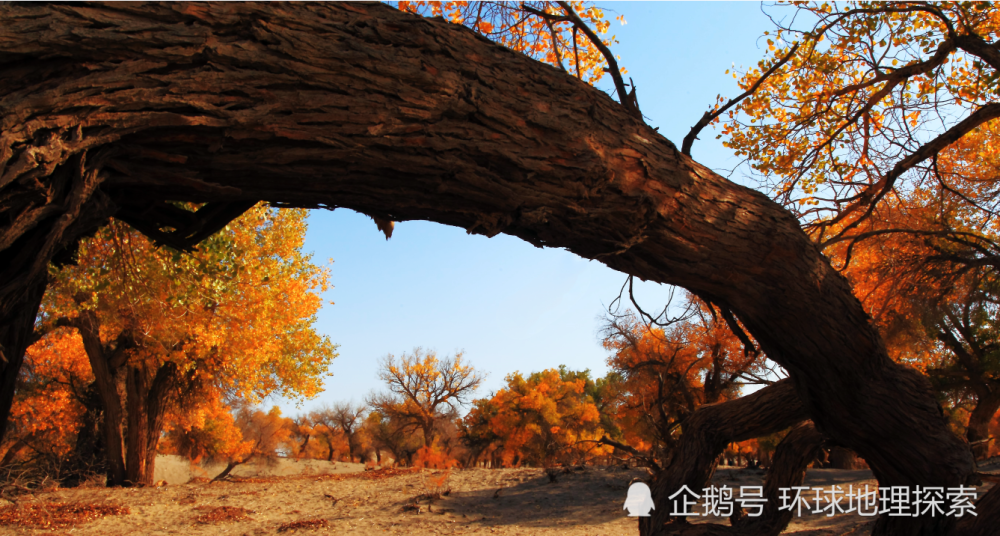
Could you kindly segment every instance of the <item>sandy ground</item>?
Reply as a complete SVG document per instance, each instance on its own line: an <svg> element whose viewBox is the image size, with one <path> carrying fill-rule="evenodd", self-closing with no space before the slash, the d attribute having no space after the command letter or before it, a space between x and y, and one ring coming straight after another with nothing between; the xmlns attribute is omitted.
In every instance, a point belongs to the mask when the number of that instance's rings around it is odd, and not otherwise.
<svg viewBox="0 0 1000 536"><path fill-rule="evenodd" d="M140 489L74 488L21 497L20 504L76 502L127 505L129 515L109 516L70 528L47 530L19 527L0 527L0 534L72 534L109 536L143 534L217 534L250 535L276 534L288 522L325 519L326 528L286 530L281 534L295 533L428 536L433 534L636 535L636 522L622 510L630 480L644 475L644 471L589 467L559 476L553 484L542 469L471 469L450 471L417 470L391 476L370 472L267 478L241 482L199 483ZM807 536L844 535L857 527L855 534L868 533L862 525L871 519L843 513L832 518L816 514L794 519L786 532ZM817 470L809 470L806 486L875 484L869 471ZM716 486L760 485L760 471L719 468L713 481ZM248 520L201 524L196 518L218 506L241 507L251 511ZM451 491L439 499L427 500L425 493ZM713 520L700 517L699 523Z"/></svg>
<svg viewBox="0 0 1000 536"><path fill-rule="evenodd" d="M268 464L264 463L258 464L254 463L238 466L230 473L235 477L290 476L316 474L339 474L360 472L364 470L364 465L359 463L329 462L322 460L307 460L279 459L276 463ZM169 455L159 455L156 459L154 470L154 481L165 481L170 485L185 484L196 478L213 478L222 472L226 467L224 463L206 464L193 464L186 457Z"/></svg>

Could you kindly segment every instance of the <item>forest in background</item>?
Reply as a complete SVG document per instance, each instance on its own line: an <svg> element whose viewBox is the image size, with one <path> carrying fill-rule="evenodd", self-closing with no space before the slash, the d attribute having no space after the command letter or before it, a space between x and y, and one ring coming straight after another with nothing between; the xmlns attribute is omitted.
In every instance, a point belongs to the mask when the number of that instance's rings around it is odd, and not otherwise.
<svg viewBox="0 0 1000 536"><path fill-rule="evenodd" d="M52 280L38 323L38 341L29 348L0 467L8 473L37 472L68 485L106 475L108 485L151 485L156 454L176 454L197 462L225 462L224 478L239 464L271 462L278 457L421 467L545 467L627 463L660 471L675 453L684 423L699 407L739 398L748 386L772 385L786 374L750 341L741 340L717 308L689 294L657 317L621 305L631 291L625 287L607 314L601 334L610 370L604 378L566 368L508 374L503 388L482 398L474 397L483 377L462 354L443 358L417 347L412 353L381 358L379 378L386 388L360 403L342 402L290 417L257 404L272 395L308 398L318 393L336 354L336 346L311 329L329 273L301 252L306 226L306 211L276 210L261 204L190 253L161 246L125 226L115 223L83 243L78 264L51 268ZM894 352L932 377L956 435L965 436L980 460L997 454L998 403L963 388L978 358L987 388L998 345L989 273L972 272L967 286L931 305L925 292L908 301L896 289L920 274L905 266L889 278L884 269L898 264L884 249L857 252L850 272L867 304L880 310ZM767 467L786 431L728 444L720 463ZM810 462L819 467L857 468L865 464L851 452L831 445Z"/></svg>

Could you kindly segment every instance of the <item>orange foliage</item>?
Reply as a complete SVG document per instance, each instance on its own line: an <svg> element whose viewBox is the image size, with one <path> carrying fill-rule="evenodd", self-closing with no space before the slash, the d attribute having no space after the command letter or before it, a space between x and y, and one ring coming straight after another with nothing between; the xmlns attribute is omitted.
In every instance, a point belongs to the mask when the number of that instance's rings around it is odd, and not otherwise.
<svg viewBox="0 0 1000 536"><path fill-rule="evenodd" d="M111 516L126 515L131 512L128 506L109 504L71 503L53 503L32 502L20 504L12 504L0 508L0 525L12 526L22 528L33 528L50 530L70 527Z"/></svg>
<svg viewBox="0 0 1000 536"><path fill-rule="evenodd" d="M692 317L665 328L651 327L630 315L610 319L604 330L604 347L613 352L607 362L620 378L616 387L617 401L613 416L625 443L662 461L676 442L683 422L699 405L727 400L738 397L741 383L761 371L763 358L744 351L743 345L721 318L712 316L706 305L691 303Z"/></svg>
<svg viewBox="0 0 1000 536"><path fill-rule="evenodd" d="M20 384L11 412L12 436L57 458L64 456L71 450L84 408L79 399L93 378L77 333L61 330L30 347L26 353Z"/></svg>
<svg viewBox="0 0 1000 536"><path fill-rule="evenodd" d="M527 378L516 372L506 377L507 386L497 392L488 401L480 401L465 419L465 436L484 433L484 427L495 441L499 456L504 466L532 465L547 466L557 463L576 463L592 457L608 453L610 449L595 443L604 433L601 423L601 415L591 396L585 393L589 373L572 373L563 368L547 370L532 374Z"/></svg>
<svg viewBox="0 0 1000 536"><path fill-rule="evenodd" d="M253 443L244 438L230 407L223 402L215 391L188 412L176 412L172 426L161 443L160 452L185 456L194 462L198 462L204 459L215 461L227 461L247 457L252 451Z"/></svg>
<svg viewBox="0 0 1000 536"><path fill-rule="evenodd" d="M974 444L988 438L988 422L1000 404L1000 367L995 348L1000 344L1000 328L997 324L997 295L1000 290L997 278L997 222L991 210L978 203L994 198L998 190L997 172L1000 168L1000 156L995 146L1000 122L993 120L961 138L938 157L935 179L921 182L916 188L891 194L862 229L868 234L864 240L840 243L829 249L854 286L855 293L878 325L893 359L913 366L928 375L943 397L943 404L954 428ZM973 448L977 456L986 456L988 448L982 445Z"/></svg>
<svg viewBox="0 0 1000 536"><path fill-rule="evenodd" d="M572 24L566 21L548 21L521 7L526 6L537 11L555 15L564 15L564 10L555 2L543 1L519 2L506 2L486 1L482 2L446 1L396 1L398 9L427 16L440 16L456 24L462 24L482 35L513 50L552 65L561 66L574 75L593 85L603 77L606 64L604 57L582 32L572 30ZM607 34L610 24L601 8L579 1L574 1L569 3L577 15L599 34ZM618 42L613 35L608 39L602 40L607 47ZM616 20L625 25L624 16L618 16Z"/></svg>
<svg viewBox="0 0 1000 536"><path fill-rule="evenodd" d="M831 230L819 239L851 229L844 226L871 214L866 210L894 191L910 192L928 179L932 161L907 160L915 149L994 101L1000 82L994 69L971 52L975 46L954 47L950 27L986 45L1000 37L1000 20L994 5L987 2L916 4L902 10L878 1L847 4L797 2L787 8L797 11L792 17L777 15L774 19L791 21L791 28L779 25L776 32L764 32L769 51L764 59L741 75L734 73L742 89L750 89L766 71L788 55L789 61L767 78L752 95L739 104L739 113L730 112L722 130L727 146L746 158L784 203L815 228ZM967 206L972 208L988 199L971 197ZM942 147L951 142L942 137Z"/></svg>
<svg viewBox="0 0 1000 536"><path fill-rule="evenodd" d="M413 467L418 468L441 469L450 469L459 465L458 461L452 458L436 444L429 446L424 446L419 449L414 457L413 463Z"/></svg>
<svg viewBox="0 0 1000 536"><path fill-rule="evenodd" d="M38 328L45 336L27 352L35 374L21 391L14 413L21 416L46 414L44 421L58 425L59 436L51 442L68 451L81 406L71 401L69 384L80 398L94 378L89 367L95 356L87 356L79 335L84 315L95 319L103 360L123 353L119 368L148 388L135 390L139 397L153 396L148 383L159 377L173 378L159 394L175 426L188 433L200 428L202 438L183 445L175 442L170 448L198 457L210 452L240 453L242 447L219 393L255 401L270 395L310 397L319 392L336 347L311 328L321 303L319 293L328 288L329 270L315 265L301 252L305 231L305 210L277 210L259 204L188 254L156 246L151 241L117 221L82 242L78 265L51 269L51 282L42 306ZM122 382L125 375L112 370L108 382ZM108 396L121 398L121 386ZM148 403L129 400L143 408Z"/></svg>
<svg viewBox="0 0 1000 536"><path fill-rule="evenodd" d="M398 359L390 354L381 360L379 376L386 383L391 394L375 394L369 397L368 405L383 418L402 431L419 429L423 435L423 446L428 447L434 444L441 423L450 419L467 400L483 381L483 376L472 367L463 363L461 351L452 358L438 359L434 352L425 352L418 347L411 355L404 354Z"/></svg>
<svg viewBox="0 0 1000 536"><path fill-rule="evenodd" d="M318 293L328 289L329 270L313 265L310 258L301 252L305 230L305 210L278 210L259 205L201 244L196 252L185 254L165 248L157 248L149 239L115 222L82 245L79 266L68 266L53 272L54 279L43 305L43 318L49 322L74 315L81 309L95 310L100 316L102 341L112 341L122 333L135 332L139 348L130 363L140 359L159 364L172 362L191 376L256 401L270 394L310 397L319 392L330 361L336 356L333 345L310 328L321 303Z"/></svg>

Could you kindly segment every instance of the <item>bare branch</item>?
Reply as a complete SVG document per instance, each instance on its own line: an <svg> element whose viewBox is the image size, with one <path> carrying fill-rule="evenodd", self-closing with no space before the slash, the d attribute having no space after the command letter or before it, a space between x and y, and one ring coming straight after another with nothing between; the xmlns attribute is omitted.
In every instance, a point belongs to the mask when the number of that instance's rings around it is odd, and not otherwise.
<svg viewBox="0 0 1000 536"><path fill-rule="evenodd" d="M736 97L730 100L723 106L714 112L706 111L702 117L691 129L683 140L682 145L681 152L687 156L691 156L691 150L693 143L702 129L724 113L747 97L751 95L775 72L790 60L796 53L800 47L800 43L796 43L784 57L783 57L762 75L748 90Z"/></svg>

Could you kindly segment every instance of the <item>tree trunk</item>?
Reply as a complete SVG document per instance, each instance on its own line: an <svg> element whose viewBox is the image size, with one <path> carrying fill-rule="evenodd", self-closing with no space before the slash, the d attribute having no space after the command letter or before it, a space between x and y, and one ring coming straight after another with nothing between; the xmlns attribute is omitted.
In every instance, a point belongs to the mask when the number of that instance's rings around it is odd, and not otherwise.
<svg viewBox="0 0 1000 536"><path fill-rule="evenodd" d="M864 467L863 463L853 451L841 447L833 446L829 452L829 466L834 469L853 470L857 470Z"/></svg>
<svg viewBox="0 0 1000 536"><path fill-rule="evenodd" d="M309 441L311 437L311 434L306 434L303 440L298 449L298 456L299 458L303 457Z"/></svg>
<svg viewBox="0 0 1000 536"><path fill-rule="evenodd" d="M146 454L148 450L148 436L146 432L149 427L148 416L146 409L146 403L149 387L145 371L137 364L128 366L126 374L126 410L127 418L126 441L126 481L129 485L138 486L143 485L148 473L146 469ZM153 482L149 475L149 485Z"/></svg>
<svg viewBox="0 0 1000 536"><path fill-rule="evenodd" d="M71 460L70 476L62 482L65 487L74 487L88 479L95 473L100 472L107 474L107 461L105 444L103 405L95 382L91 382L87 387L81 397L81 402L84 408L75 439Z"/></svg>
<svg viewBox="0 0 1000 536"><path fill-rule="evenodd" d="M489 236L504 232L540 247L560 247L646 280L683 286L732 310L769 356L788 370L806 411L824 435L864 456L882 485L955 486L967 482L975 467L967 445L951 433L925 377L891 361L879 336L845 279L836 272L787 211L760 193L735 185L681 154L676 147L608 97L571 76L500 47L461 27L397 12L384 4L218 4L0 5L2 125L0 137L0 221L12 222L0 234L0 248L47 224L46 240L24 262L4 268L1 280L32 281L61 246L70 244L83 231L67 223L100 211L96 198L112 199L121 218L167 241L200 234L165 230L166 200L232 203L266 200L287 206L346 207L389 220L430 220ZM946 532L952 519L892 518L878 529L884 533ZM0 289L0 306L16 303L8 284Z"/></svg>
<svg viewBox="0 0 1000 536"><path fill-rule="evenodd" d="M987 396L979 396L976 405L970 415L966 433L966 437L971 447L973 454L977 460L984 459L989 456L989 450L992 441L989 432L990 423L1000 407L1000 390L994 390L989 392Z"/></svg>
<svg viewBox="0 0 1000 536"><path fill-rule="evenodd" d="M9 446L0 461L0 468L5 467L13 462L18 453L26 446L32 438L31 434L28 436L19 438L19 439Z"/></svg>
<svg viewBox="0 0 1000 536"><path fill-rule="evenodd" d="M99 465L104 457L103 428L103 415L102 402L95 382L90 383L84 393L82 403L85 409L74 445L74 458L83 470L89 467Z"/></svg>
<svg viewBox="0 0 1000 536"><path fill-rule="evenodd" d="M777 536L787 527L793 516L793 510L781 510L781 489L799 486L804 482L807 467L821 449L823 438L810 421L795 426L779 444L775 453L775 463L768 471L763 489L763 495L766 499L762 514L757 517L750 517L741 509L737 509L730 518L732 524L728 526L719 524L689 524L683 518L663 527L660 533L675 536Z"/></svg>
<svg viewBox="0 0 1000 536"><path fill-rule="evenodd" d="M11 94L7 92L8 87L0 81L0 100L4 114L0 119L0 250L0 442L3 442L14 397L17 378L24 359L24 353L33 340L34 323L47 283L47 267L51 260L71 261L75 254L77 239L101 226L117 208L104 193L96 189L99 182L96 172L86 172L84 154L62 154L59 163L47 169L44 193L22 184L9 175L7 165L12 154L9 135L21 127L13 127L6 105ZM5 60L0 60L0 70L8 66ZM0 21L6 20L6 13L0 10ZM0 41L5 37L4 29L0 29ZM48 158L39 153L41 160Z"/></svg>
<svg viewBox="0 0 1000 536"><path fill-rule="evenodd" d="M238 466L244 464L250 460L255 455L251 454L248 457L242 460L235 460L228 463L226 468L218 475L212 479L212 482L220 481L228 477L232 470L233 470Z"/></svg>
<svg viewBox="0 0 1000 536"><path fill-rule="evenodd" d="M775 433L807 419L807 414L790 380L782 380L745 397L717 404L702 406L693 413L683 425L684 432L669 464L656 478L652 487L653 497L657 505L651 517L638 519L641 534L657 534L656 529L678 520L671 519L667 498L685 486L693 490L701 490L713 475L717 458L725 449L728 444Z"/></svg>
<svg viewBox="0 0 1000 536"><path fill-rule="evenodd" d="M170 361L159 367L155 376L150 380L145 364L134 364L128 367L126 379L128 424L127 433L126 479L128 483L138 486L150 486L154 484L155 459L158 444L163 428L169 395L177 380L177 366Z"/></svg>
<svg viewBox="0 0 1000 536"><path fill-rule="evenodd" d="M1000 519L1000 485L995 485L975 503L977 516L965 515L959 522L953 536L995 536L997 532L997 519Z"/></svg>
<svg viewBox="0 0 1000 536"><path fill-rule="evenodd" d="M40 305L46 286L46 279L41 276L24 288L17 289L7 297L0 295L0 445L4 442L9 418L15 394L18 375L24 360L25 351L31 343L36 312ZM0 274L2 274L8 252L4 251L0 255Z"/></svg>
<svg viewBox="0 0 1000 536"><path fill-rule="evenodd" d="M147 437L146 444L144 473L138 482L143 485L154 485L155 462L158 445L164 428L167 410L172 399L171 395L179 380L179 372L176 364L171 361L161 364L153 381L146 400L147 422L147 427L144 431Z"/></svg>
<svg viewBox="0 0 1000 536"><path fill-rule="evenodd" d="M104 416L103 428L105 439L104 443L107 461L107 486L112 487L125 485L127 480L125 466L122 428L123 422L122 406L115 376L116 368L111 364L105 348L100 339L99 323L96 314L92 311L83 310L74 324L79 332L94 375L98 394L101 400Z"/></svg>
<svg viewBox="0 0 1000 536"><path fill-rule="evenodd" d="M334 453L335 449L331 438L326 436L326 441L328 446L328 450L327 461L329 462L333 462Z"/></svg>
<svg viewBox="0 0 1000 536"><path fill-rule="evenodd" d="M434 430L434 421L425 422L421 427L424 443L424 447L430 448L433 445L435 437Z"/></svg>
<svg viewBox="0 0 1000 536"><path fill-rule="evenodd" d="M817 455L823 442L823 436L815 428L812 423L807 422L796 426L789 433L777 446L774 457L774 463L769 467L763 491L766 501L763 513L760 517L742 517L735 521L734 526L739 534L750 536L777 536L786 528L793 516L792 510L778 510L781 504L780 493L781 488L790 488L802 485L808 465Z"/></svg>

